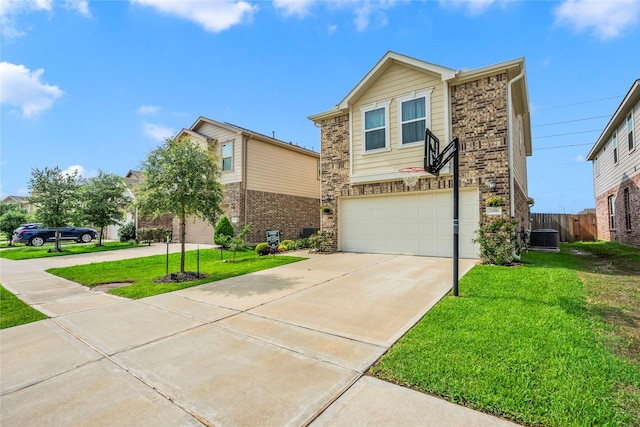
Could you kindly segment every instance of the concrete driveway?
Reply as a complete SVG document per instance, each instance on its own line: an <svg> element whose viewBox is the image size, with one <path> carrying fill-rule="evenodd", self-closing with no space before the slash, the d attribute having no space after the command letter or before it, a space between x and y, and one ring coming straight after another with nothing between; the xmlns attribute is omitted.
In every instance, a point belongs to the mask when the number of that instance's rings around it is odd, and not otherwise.
<svg viewBox="0 0 640 427"><path fill-rule="evenodd" d="M82 286L44 273L44 268L142 255L165 250L162 245L133 250L30 261L0 261L2 284L22 299L48 315L51 319L0 331L0 415L2 426L168 425L266 426L333 425L510 425L502 420L464 408L363 375L364 371L451 289L451 259L350 253L316 256L302 262L135 301L89 290ZM463 275L474 265L474 260L460 260L460 271Z"/></svg>

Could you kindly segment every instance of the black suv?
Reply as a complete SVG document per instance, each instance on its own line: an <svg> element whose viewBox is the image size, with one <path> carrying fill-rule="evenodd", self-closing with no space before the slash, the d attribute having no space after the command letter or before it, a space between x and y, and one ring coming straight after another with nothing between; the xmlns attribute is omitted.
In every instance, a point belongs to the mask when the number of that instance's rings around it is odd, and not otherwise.
<svg viewBox="0 0 640 427"><path fill-rule="evenodd" d="M22 225L15 230L13 234L13 243L24 243L33 246L41 246L46 242L51 242L55 241L56 228L40 228L42 224L36 223L32 224L26 224ZM59 228L61 240L74 240L80 243L88 243L97 237L97 233L94 229L69 226Z"/></svg>

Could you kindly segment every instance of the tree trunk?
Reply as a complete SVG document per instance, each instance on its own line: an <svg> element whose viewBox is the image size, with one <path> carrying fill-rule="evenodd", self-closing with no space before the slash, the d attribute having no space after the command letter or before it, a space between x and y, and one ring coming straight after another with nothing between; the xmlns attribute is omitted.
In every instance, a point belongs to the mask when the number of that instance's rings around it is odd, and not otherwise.
<svg viewBox="0 0 640 427"><path fill-rule="evenodd" d="M180 273L184 274L185 269L185 250L186 228L186 210L183 204L181 211L181 215L180 222L181 220L180 229L181 252Z"/></svg>
<svg viewBox="0 0 640 427"><path fill-rule="evenodd" d="M96 246L102 246L102 239L104 228L104 226L100 228L100 231L98 245Z"/></svg>

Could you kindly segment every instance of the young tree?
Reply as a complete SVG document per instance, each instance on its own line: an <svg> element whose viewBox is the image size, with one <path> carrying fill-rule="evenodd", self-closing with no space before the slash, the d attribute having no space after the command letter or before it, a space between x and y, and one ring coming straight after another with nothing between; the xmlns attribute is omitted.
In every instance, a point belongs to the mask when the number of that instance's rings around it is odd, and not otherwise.
<svg viewBox="0 0 640 427"><path fill-rule="evenodd" d="M83 220L95 226L100 228L98 246L102 246L102 239L104 228L110 225L119 223L125 218L124 207L132 201L126 193L123 183L123 179L117 175L106 173L100 170L98 176L87 179L81 188L81 198L82 204L81 211Z"/></svg>
<svg viewBox="0 0 640 427"><path fill-rule="evenodd" d="M142 212L158 216L163 213L169 212L178 217L180 222L179 238L181 245L181 252L180 273L184 275L185 249L185 225L187 216L196 216L214 223L217 217L222 213L220 204L223 199L223 187L218 181L220 169L218 160L213 150L214 144L208 145L205 150L196 143L186 138L181 140L173 139L167 139L164 144L152 151L146 160L142 163L141 168L144 173L144 179L139 188L139 196L138 201Z"/></svg>
<svg viewBox="0 0 640 427"><path fill-rule="evenodd" d="M79 201L79 189L81 178L76 170L71 173L63 173L57 165L54 169L46 167L42 170L32 168L31 177L28 185L31 192L30 202L37 206L35 217L46 226L56 228L55 252L61 252L59 228L66 226L75 218Z"/></svg>
<svg viewBox="0 0 640 427"><path fill-rule="evenodd" d="M27 223L29 216L24 210L20 209L14 210L8 210L0 216L0 232L6 235L8 242L9 246L13 245L12 244L12 237L13 231L21 225Z"/></svg>

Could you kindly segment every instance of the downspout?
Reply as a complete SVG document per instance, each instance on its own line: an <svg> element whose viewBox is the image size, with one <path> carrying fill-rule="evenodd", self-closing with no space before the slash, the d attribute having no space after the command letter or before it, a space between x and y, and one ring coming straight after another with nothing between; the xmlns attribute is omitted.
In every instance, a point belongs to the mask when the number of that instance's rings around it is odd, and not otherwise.
<svg viewBox="0 0 640 427"><path fill-rule="evenodd" d="M507 126L508 132L507 136L508 140L508 158L509 180L510 219L515 217L515 211L514 190L513 153L512 120L512 84L524 77L525 73L524 66L520 73L513 79L508 82L507 87L507 118L508 124ZM520 257L516 254L514 249L513 255L512 253L513 258L519 261Z"/></svg>
<svg viewBox="0 0 640 427"><path fill-rule="evenodd" d="M244 196L244 205L243 210L244 208L244 214L243 227L246 226L248 217L247 214L248 210L247 205L248 198L247 181L247 174L248 168L247 164L248 152L248 145L249 137L243 137L243 144L242 151L243 155L242 164L243 171L242 172L242 180Z"/></svg>

